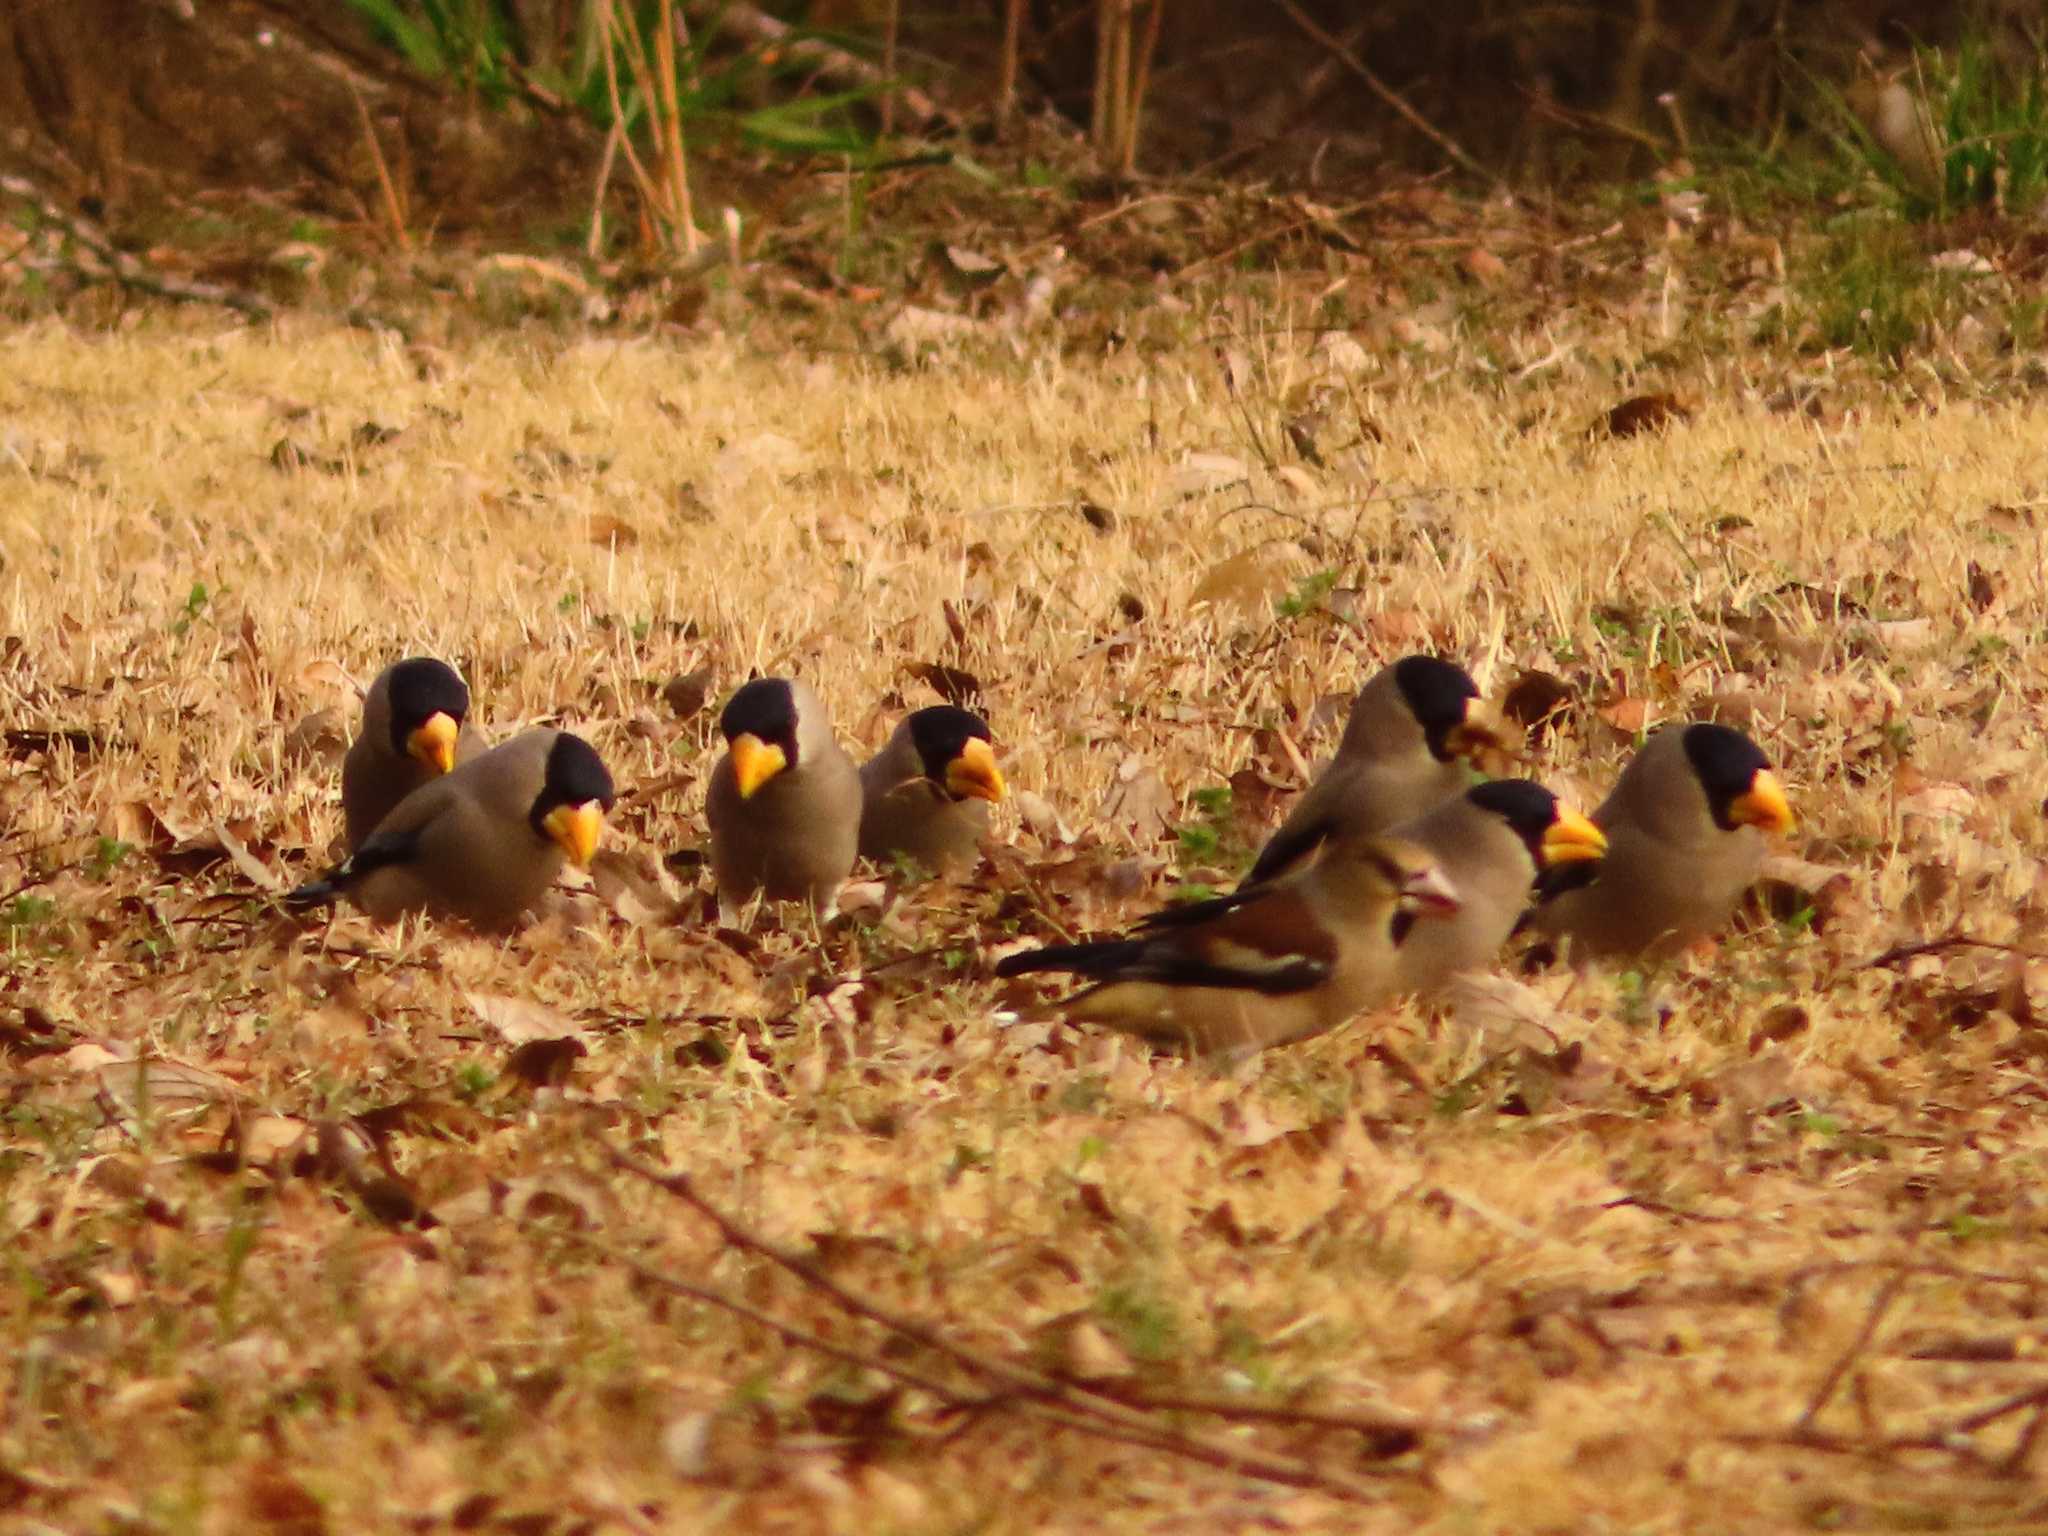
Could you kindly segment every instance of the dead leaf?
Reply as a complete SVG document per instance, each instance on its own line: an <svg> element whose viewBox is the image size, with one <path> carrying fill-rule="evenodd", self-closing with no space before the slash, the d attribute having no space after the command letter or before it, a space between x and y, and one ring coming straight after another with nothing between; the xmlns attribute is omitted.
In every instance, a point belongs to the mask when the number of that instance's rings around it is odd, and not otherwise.
<svg viewBox="0 0 2048 1536"><path fill-rule="evenodd" d="M302 718L286 735L283 746L286 757L299 763L336 763L345 752L350 740L348 729L339 710L323 707Z"/></svg>
<svg viewBox="0 0 2048 1536"><path fill-rule="evenodd" d="M667 924L683 916L684 903L680 886L652 854L640 849L602 849L593 857L588 870L598 897L620 917L633 924Z"/></svg>
<svg viewBox="0 0 2048 1536"><path fill-rule="evenodd" d="M224 821L215 820L212 827L214 835L236 869L260 889L271 892L279 892L285 888L285 880L251 853L244 842Z"/></svg>
<svg viewBox="0 0 2048 1536"><path fill-rule="evenodd" d="M132 1270L110 1266L93 1270L89 1277L105 1306L117 1309L132 1305L140 1295L140 1282Z"/></svg>
<svg viewBox="0 0 2048 1536"><path fill-rule="evenodd" d="M1649 718L1649 705L1646 699L1625 695L1595 710L1599 717L1616 730L1632 738L1643 733Z"/></svg>
<svg viewBox="0 0 2048 1536"><path fill-rule="evenodd" d="M1191 605L1207 604L1243 610L1263 610L1291 585L1291 565L1274 546L1258 546L1238 553L1207 568L1190 597Z"/></svg>
<svg viewBox="0 0 2048 1536"><path fill-rule="evenodd" d="M301 668L296 677L297 686L303 691L337 691L359 696L364 692L363 688L341 664L331 659L318 658Z"/></svg>
<svg viewBox="0 0 2048 1536"><path fill-rule="evenodd" d="M1644 433L1664 430L1674 423L1690 420L1693 412L1674 395L1661 393L1631 397L1611 409L1602 420L1606 434L1615 438L1626 438Z"/></svg>
<svg viewBox="0 0 2048 1536"><path fill-rule="evenodd" d="M244 1484L243 1497L248 1519L273 1536L325 1536L329 1528L324 1506L281 1462L269 1461L252 1468Z"/></svg>
<svg viewBox="0 0 2048 1536"><path fill-rule="evenodd" d="M560 1088L567 1083L576 1062L588 1055L588 1049L581 1039L569 1035L555 1038L535 1039L520 1045L507 1058L506 1067L511 1074L533 1087Z"/></svg>
<svg viewBox="0 0 2048 1536"><path fill-rule="evenodd" d="M1170 831L1179 805L1159 774L1141 758L1133 755L1126 757L1116 770L1104 799L1101 814L1103 819L1131 829L1141 842L1154 840Z"/></svg>
<svg viewBox="0 0 2048 1536"><path fill-rule="evenodd" d="M1244 460L1228 454L1196 451L1186 454L1168 478L1166 488L1171 497L1180 500L1216 491L1228 486L1248 482L1251 468Z"/></svg>
<svg viewBox="0 0 2048 1536"><path fill-rule="evenodd" d="M981 322L963 315L949 313L907 303L899 309L882 328L884 338L898 346L913 349L923 346L957 342L988 333L989 328Z"/></svg>
<svg viewBox="0 0 2048 1536"><path fill-rule="evenodd" d="M961 245L943 244L941 248L947 264L954 275L964 280L971 286L979 287L994 282L1008 270L1002 262Z"/></svg>
<svg viewBox="0 0 2048 1536"><path fill-rule="evenodd" d="M580 1027L572 1020L546 1005L529 999L464 990L462 995L477 1016L508 1044L519 1045L533 1041L561 1039L580 1034Z"/></svg>
<svg viewBox="0 0 2048 1536"><path fill-rule="evenodd" d="M1999 600L2001 583L1999 578L1972 559L1967 567L1967 598L1972 609L1980 614L1987 611Z"/></svg>
<svg viewBox="0 0 2048 1536"><path fill-rule="evenodd" d="M1132 1376L1134 1369L1129 1357L1113 1343L1092 1318L1085 1314L1070 1314L1052 1320L1038 1329L1037 1342L1050 1370L1067 1379L1078 1381L1108 1381Z"/></svg>
<svg viewBox="0 0 2048 1536"><path fill-rule="evenodd" d="M905 669L908 675L927 684L947 703L960 708L973 708L981 704L983 697L982 681L973 673L943 664L920 662L907 665Z"/></svg>
<svg viewBox="0 0 2048 1536"><path fill-rule="evenodd" d="M236 1097L234 1086L218 1074L162 1058L140 1057L131 1061L121 1061L98 1068L97 1089L103 1098L124 1113L180 1113Z"/></svg>
<svg viewBox="0 0 2048 1536"><path fill-rule="evenodd" d="M1508 268L1501 258L1482 247L1474 247L1466 252L1460 263L1468 276L1485 288L1498 286L1507 276Z"/></svg>
<svg viewBox="0 0 2048 1536"><path fill-rule="evenodd" d="M593 512L588 516L586 530L589 541L600 546L622 548L637 542L639 536L636 528L618 516L609 513Z"/></svg>
<svg viewBox="0 0 2048 1536"><path fill-rule="evenodd" d="M1062 822L1050 801L1036 792L1028 789L1013 789L1009 795L1025 827L1043 842L1052 845L1072 844L1075 840L1075 833Z"/></svg>
<svg viewBox="0 0 2048 1536"><path fill-rule="evenodd" d="M1557 718L1574 704L1574 695L1569 685L1556 675L1545 671L1524 669L1502 698L1500 708L1502 715L1523 728L1532 744L1538 743Z"/></svg>
<svg viewBox="0 0 2048 1536"><path fill-rule="evenodd" d="M307 1122L293 1117L274 1115L259 1115L247 1119L240 1128L239 1153L246 1162L259 1166L287 1164L308 1146L310 1127Z"/></svg>
<svg viewBox="0 0 2048 1536"><path fill-rule="evenodd" d="M837 911L860 922L871 923L878 921L887 908L889 891L886 882L878 880L850 881L841 886L837 898Z"/></svg>
<svg viewBox="0 0 2048 1536"><path fill-rule="evenodd" d="M715 683L715 674L709 666L697 668L688 673L671 678L662 688L662 700L680 721L691 719L703 710L710 699Z"/></svg>

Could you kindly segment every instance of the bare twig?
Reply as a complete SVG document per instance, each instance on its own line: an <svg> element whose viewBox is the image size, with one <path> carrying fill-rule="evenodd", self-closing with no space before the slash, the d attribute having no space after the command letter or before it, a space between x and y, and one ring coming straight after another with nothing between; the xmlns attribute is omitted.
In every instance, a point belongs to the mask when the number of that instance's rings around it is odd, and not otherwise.
<svg viewBox="0 0 2048 1536"><path fill-rule="evenodd" d="M659 109L654 119L657 149L675 227L680 230L684 255L694 255L702 240L696 227L687 171L687 158L678 90L678 60L676 48L679 33L687 47L688 40L682 13L673 9L673 0L661 0L658 10L654 57L656 97Z"/></svg>
<svg viewBox="0 0 2048 1536"><path fill-rule="evenodd" d="M1498 174L1486 168L1447 135L1430 123L1398 93L1387 85L1338 39L1323 29L1292 0L1273 0L1302 31L1330 52L1377 96L1460 165L1505 191L1506 183Z"/></svg>
<svg viewBox="0 0 2048 1536"><path fill-rule="evenodd" d="M872 1370L924 1392L952 1408L970 1409L986 1406L986 1401L883 1357L840 1345L722 1292L668 1275L622 1249L575 1230L562 1234L590 1252L628 1270L648 1284L718 1308L770 1330L792 1345L859 1367Z"/></svg>
<svg viewBox="0 0 2048 1536"><path fill-rule="evenodd" d="M1237 1398L1198 1394L1165 1394L1131 1389L1121 1384L1100 1384L1096 1389L1101 1395L1153 1411L1199 1413L1235 1420L1294 1424L1350 1431L1371 1436L1443 1434L1480 1431L1483 1422L1462 1426L1425 1420L1398 1410L1386 1409L1371 1413L1280 1403L1247 1402Z"/></svg>
<svg viewBox="0 0 2048 1536"><path fill-rule="evenodd" d="M215 303L262 322L275 319L275 309L269 302L247 291L210 282L176 278L154 272L132 256L118 248L94 220L66 210L32 181L14 174L0 173L0 190L32 205L42 219L58 228L105 266L112 278L122 286L184 302Z"/></svg>
<svg viewBox="0 0 2048 1536"><path fill-rule="evenodd" d="M1134 174L1142 111L1149 84L1152 63L1159 41L1166 0L1152 0L1144 34L1131 73L1122 125L1123 138L1118 157L1119 174L1127 179Z"/></svg>
<svg viewBox="0 0 2048 1536"><path fill-rule="evenodd" d="M604 206L609 185L618 154L623 130L615 119L607 134L598 170L592 202L592 209L585 253L595 261L602 253L604 233Z"/></svg>
<svg viewBox="0 0 2048 1536"><path fill-rule="evenodd" d="M2036 952L2011 944L1981 939L1962 934L1951 934L1937 938L1907 942L1895 945L1860 965L1859 969L1891 968L1916 957L1960 949L1974 949L2039 958Z"/></svg>
<svg viewBox="0 0 2048 1536"><path fill-rule="evenodd" d="M1025 0L1007 0L1006 4L998 89L997 122L1000 127L1007 127L1014 110Z"/></svg>
<svg viewBox="0 0 2048 1536"><path fill-rule="evenodd" d="M2048 1420L2048 1401L2037 1401L2031 1414L2012 1449L1999 1465L1999 1469L2004 1475L2015 1476L2023 1474L2042 1431L2044 1420ZM2037 1393L2037 1397L2048 1396Z"/></svg>
<svg viewBox="0 0 2048 1536"><path fill-rule="evenodd" d="M743 0L727 0L717 8L720 25L755 44L780 49L786 56L809 64L822 76L861 88L892 91L901 108L923 128L939 126L946 115L930 96L917 88L892 82L884 72L852 54L816 38L791 38L791 27Z"/></svg>
<svg viewBox="0 0 2048 1536"><path fill-rule="evenodd" d="M379 185L380 193L396 244L401 253L410 254L411 244L397 190L389 171L388 164L367 107L360 92L351 80L349 84L350 94Z"/></svg>
<svg viewBox="0 0 2048 1536"><path fill-rule="evenodd" d="M1942 1451L1981 1463L1982 1454L1969 1437L2024 1410L2035 1410L2010 1453L2000 1459L1996 1469L2009 1474L2022 1470L2048 1416L2048 1386L2038 1386L2010 1395L1954 1419L1909 1434L1878 1436L1843 1435L1800 1424L1788 1430L1734 1433L1727 1437L1731 1443L1750 1445L1789 1445L1828 1453L1883 1458L1913 1450Z"/></svg>
<svg viewBox="0 0 2048 1536"><path fill-rule="evenodd" d="M1894 1267L1876 1294L1856 1336L1829 1369L1792 1428L1792 1435L1798 1436L1811 1431L1819 1414L1831 1399L1850 1370L1868 1348L1884 1318L1903 1290L1909 1277L1906 1266Z"/></svg>
<svg viewBox="0 0 2048 1536"><path fill-rule="evenodd" d="M116 246L94 220L68 211L29 179L10 173L0 173L0 190L29 203L44 221L57 227L104 266L108 275L121 286L175 301L216 304L256 321L269 322L277 317L277 308L264 298L243 289L204 280L179 278L156 272ZM387 331L409 338L409 328L398 320L356 305L339 310L339 317L349 326L370 331ZM97 275L82 268L73 267L85 277Z"/></svg>
<svg viewBox="0 0 2048 1536"><path fill-rule="evenodd" d="M886 79L893 81L897 75L900 28L901 0L886 0L881 70ZM892 89L884 93L881 101L879 132L881 139L886 140L894 136L896 98Z"/></svg>
<svg viewBox="0 0 2048 1536"><path fill-rule="evenodd" d="M1121 1439L1137 1437L1146 1444L1213 1467L1292 1486L1317 1488L1340 1497L1363 1499L1374 1496L1370 1485L1343 1473L1206 1432L1178 1430L1107 1395L980 1352L948 1338L924 1321L899 1314L844 1286L808 1259L774 1244L743 1227L701 1195L687 1175L666 1172L638 1161L599 1139L613 1166L651 1183L698 1212L716 1228L726 1243L775 1263L850 1314L876 1324L979 1375L1075 1415L1075 1427Z"/></svg>

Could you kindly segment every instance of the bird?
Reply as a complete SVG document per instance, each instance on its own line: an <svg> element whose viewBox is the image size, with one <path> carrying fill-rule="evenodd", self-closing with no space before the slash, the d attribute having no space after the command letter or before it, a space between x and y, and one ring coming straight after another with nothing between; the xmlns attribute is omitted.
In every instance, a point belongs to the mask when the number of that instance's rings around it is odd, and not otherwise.
<svg viewBox="0 0 2048 1536"><path fill-rule="evenodd" d="M1595 868L1607 849L1606 838L1595 824L1543 786L1527 779L1502 779L1481 784L1394 829L1392 834L1426 850L1459 894L1460 911L1443 921L1417 925L1398 948L1395 974L1400 991L1428 997L1454 976L1489 964L1508 940L1531 902L1533 882L1546 870Z"/></svg>
<svg viewBox="0 0 2048 1536"><path fill-rule="evenodd" d="M1403 658L1371 677L1355 697L1335 755L1305 792L1254 861L1242 883L1260 884L1299 863L1336 830L1367 836L1390 829L1461 793L1471 782L1466 760L1505 743L1468 673L1453 663L1419 653Z"/></svg>
<svg viewBox="0 0 2048 1536"><path fill-rule="evenodd" d="M994 969L1002 977L1049 971L1074 974L1094 983L1064 1005L1070 1017L1199 1054L1242 1054L1319 1035L1394 994L1397 950L1423 920L1447 919L1459 910L1459 895L1427 851L1408 841L1347 833L1332 838L1317 860L1272 882L1155 914L1128 937L1048 947L1004 957Z"/></svg>
<svg viewBox="0 0 2048 1536"><path fill-rule="evenodd" d="M1003 800L1006 786L996 762L990 728L980 716L959 707L944 705L921 709L906 717L877 754L860 767L862 799L858 850L861 856L883 863L902 857L935 874L954 874L974 864L988 829L989 805Z"/></svg>
<svg viewBox="0 0 2048 1536"><path fill-rule="evenodd" d="M1761 872L1768 834L1785 835L1796 825L1786 794L1765 753L1741 731L1712 722L1668 726L1650 735L1591 818L1608 840L1605 858L1587 871L1562 870L1542 877L1529 924L1537 933L1568 941L1575 963L1588 958L1665 958L1719 928Z"/></svg>
<svg viewBox="0 0 2048 1536"><path fill-rule="evenodd" d="M361 726L342 763L342 793L346 851L354 852L393 808L411 792L483 750L482 740L467 724L471 694L459 675L445 663L429 657L411 657L390 665L375 678L365 696Z"/></svg>
<svg viewBox="0 0 2048 1536"><path fill-rule="evenodd" d="M774 901L806 901L816 913L828 910L851 870L858 850L862 812L862 783L858 769L836 741L823 701L803 682L770 676L739 687L723 709L718 726L728 745L712 771L705 808L711 835L711 860L721 908L735 912L759 895Z"/></svg>
<svg viewBox="0 0 2048 1536"><path fill-rule="evenodd" d="M344 895L373 918L384 922L414 911L456 918L482 929L510 929L539 903L565 862L588 866L615 798L613 779L595 750L576 734L535 727L469 759L406 796L351 855L317 879L287 894L286 904L299 909L327 905Z"/></svg>

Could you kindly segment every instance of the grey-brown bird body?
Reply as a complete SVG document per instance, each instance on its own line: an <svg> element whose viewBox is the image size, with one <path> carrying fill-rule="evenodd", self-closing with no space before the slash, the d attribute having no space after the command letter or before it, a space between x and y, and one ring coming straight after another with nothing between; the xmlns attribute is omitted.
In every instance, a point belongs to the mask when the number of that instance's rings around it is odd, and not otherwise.
<svg viewBox="0 0 2048 1536"><path fill-rule="evenodd" d="M899 726L882 749L860 768L862 795L859 854L884 865L907 859L923 870L944 875L958 874L976 863L988 832L990 804L1002 800L1005 790L986 723L970 712L950 706L935 706L915 712Z"/></svg>
<svg viewBox="0 0 2048 1536"><path fill-rule="evenodd" d="M414 657L395 663L379 674L366 693L360 730L342 761L342 792L346 849L353 852L407 795L484 750L482 741L467 719L471 701L467 687L449 666L432 658Z"/></svg>
<svg viewBox="0 0 2048 1536"><path fill-rule="evenodd" d="M1713 723L1666 727L1652 735L1626 768L1592 818L1607 838L1607 852L1590 882L1573 882L1540 900L1530 917L1533 930L1568 942L1574 958L1666 956L1718 930L1759 875L1768 846L1764 834L1790 831L1794 818L1765 755L1743 733Z"/></svg>
<svg viewBox="0 0 2048 1536"><path fill-rule="evenodd" d="M1427 850L1459 895L1459 910L1437 922L1415 924L1398 949L1395 964L1398 990L1426 997L1460 974L1492 964L1532 901L1532 886L1542 870L1596 865L1606 844L1595 825L1543 787L1527 780L1508 779L1476 786L1396 828L1392 834Z"/></svg>
<svg viewBox="0 0 2048 1536"><path fill-rule="evenodd" d="M721 905L736 911L758 896L777 901L805 901L821 912L828 909L853 868L860 836L862 788L858 769L836 741L824 704L807 685L788 679L768 678L749 683L736 692L720 717L728 747L711 775L705 808L711 835L711 861Z"/></svg>
<svg viewBox="0 0 2048 1536"><path fill-rule="evenodd" d="M1328 1031L1397 992L1396 950L1410 928L1456 911L1457 894L1424 849L1398 839L1338 837L1312 863L1259 886L1155 915L1131 937L1048 948L1007 957L996 966L999 976L1061 970L1097 983L1062 1006L1069 1017L1196 1053L1238 1053L1297 1042Z"/></svg>
<svg viewBox="0 0 2048 1536"><path fill-rule="evenodd" d="M614 795L611 777L589 744L566 732L538 727L471 758L408 795L353 853L324 877L291 893L286 901L299 907L323 904L344 895L371 917L387 921L413 911L455 918L485 929L508 929L535 909L568 859L587 864Z"/></svg>
<svg viewBox="0 0 2048 1536"><path fill-rule="evenodd" d="M1420 654L1402 659L1370 678L1354 699L1338 749L1262 850L1245 879L1260 884L1302 860L1335 831L1370 837L1405 822L1462 793L1472 783L1466 757L1494 740L1472 679L1459 666Z"/></svg>

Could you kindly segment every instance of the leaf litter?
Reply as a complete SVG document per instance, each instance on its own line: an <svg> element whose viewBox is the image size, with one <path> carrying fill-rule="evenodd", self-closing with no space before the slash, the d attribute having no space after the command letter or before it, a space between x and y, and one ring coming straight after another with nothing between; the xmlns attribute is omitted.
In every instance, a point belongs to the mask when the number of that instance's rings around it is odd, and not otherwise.
<svg viewBox="0 0 2048 1536"><path fill-rule="evenodd" d="M10 1249L5 1500L46 1523L98 1521L150 1482L269 1528L649 1529L705 1521L1099 1528L1146 1503L1161 1520L1317 1529L1920 1522L1962 1511L1981 1529L2033 1519L2032 1445L2048 1405L2035 1363L2048 921L2038 397L1991 383L1831 379L1809 415L1715 372L1633 367L1664 323L1659 281L1521 326L1500 354L1544 363L1506 383L1446 309L1328 333L1308 289L1198 318L1231 334L1221 372L1172 308L1127 317L1147 360L898 308L899 372L821 361L797 375L727 347L496 337L450 347L427 374L345 332L272 341L154 321L101 338L44 326L15 337L1 400L23 431L100 466L9 491L56 557L25 565L0 667L33 708L1 766ZM1660 973L1487 977L1439 1011L1401 1006L1229 1075L1070 1028L986 971L1005 946L1121 926L1193 873L1230 875L1332 744L1351 688L1414 647L1484 663L1491 696L1528 732L1528 770L1594 804L1648 724L1716 712L1758 735L1790 781L1803 824L1728 939ZM502 944L424 925L277 924L265 904L326 855L357 678L414 649L459 661L488 734L547 718L589 733L627 788L586 891ZM851 731L911 682L993 713L1015 799L974 875L934 890L871 871L844 919L714 933L694 864L719 692L755 669L801 672ZM1463 270L1510 329L1522 276L1464 245ZM963 234L945 259L960 282L1011 283ZM170 402L184 423L145 452L120 425ZM220 529L197 547L152 509L200 504ZM325 402L280 439L271 400Z"/></svg>

